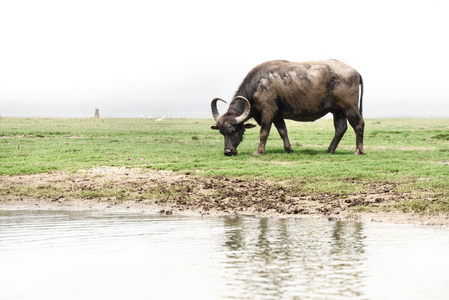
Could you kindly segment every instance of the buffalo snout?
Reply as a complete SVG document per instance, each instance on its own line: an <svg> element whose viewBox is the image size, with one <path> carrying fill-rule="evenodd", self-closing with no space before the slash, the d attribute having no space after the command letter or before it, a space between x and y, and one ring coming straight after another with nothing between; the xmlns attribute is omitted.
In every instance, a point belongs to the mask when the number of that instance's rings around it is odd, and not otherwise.
<svg viewBox="0 0 449 300"><path fill-rule="evenodd" d="M237 150L233 149L225 148L224 151L224 155L229 156L235 155L237 154Z"/></svg>

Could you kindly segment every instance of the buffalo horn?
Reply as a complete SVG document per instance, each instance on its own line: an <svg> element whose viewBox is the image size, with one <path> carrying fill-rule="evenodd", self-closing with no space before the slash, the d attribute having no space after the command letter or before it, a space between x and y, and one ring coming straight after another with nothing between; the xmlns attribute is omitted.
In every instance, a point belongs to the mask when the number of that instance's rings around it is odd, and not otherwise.
<svg viewBox="0 0 449 300"><path fill-rule="evenodd" d="M243 101L245 105L245 109L243 113L239 116L236 119L236 123L239 124L245 121L248 116L249 116L251 107L250 103L246 98L241 96L238 96L233 99L235 100L241 100Z"/></svg>
<svg viewBox="0 0 449 300"><path fill-rule="evenodd" d="M220 118L220 116L218 112L217 105L217 101L223 101L224 103L228 103L224 100L219 98L214 98L211 103L211 105L212 115L217 123Z"/></svg>

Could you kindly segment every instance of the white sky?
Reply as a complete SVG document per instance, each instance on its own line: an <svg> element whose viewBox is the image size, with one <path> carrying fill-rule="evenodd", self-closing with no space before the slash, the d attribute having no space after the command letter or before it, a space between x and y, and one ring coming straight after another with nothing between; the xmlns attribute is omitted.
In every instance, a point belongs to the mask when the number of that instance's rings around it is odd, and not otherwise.
<svg viewBox="0 0 449 300"><path fill-rule="evenodd" d="M118 117L159 116L167 112L169 117L211 117L210 102L214 97L230 99L245 76L254 66L264 61L275 59L298 61L336 58L352 66L362 74L365 84L364 117L449 117L449 63L448 54L449 4L445 0L407 1L336 1L332 0L312 1L247 1L241 0L215 1L189 0L141 1L131 0L121 1L89 0L85 1L41 0L37 1L7 0L0 2L0 115L7 116L87 117L98 106L102 117Z"/></svg>

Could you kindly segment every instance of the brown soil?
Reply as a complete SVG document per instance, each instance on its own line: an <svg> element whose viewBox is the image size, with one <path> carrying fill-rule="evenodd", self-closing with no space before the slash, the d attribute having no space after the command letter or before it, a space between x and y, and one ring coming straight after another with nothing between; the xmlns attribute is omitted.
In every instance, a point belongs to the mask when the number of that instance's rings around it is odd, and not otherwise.
<svg viewBox="0 0 449 300"><path fill-rule="evenodd" d="M409 214L388 209L392 203L409 199L410 195L398 193L395 186L390 183L373 184L366 186L363 192L346 195L317 193L309 194L297 192L295 188L288 184L258 179L251 180L219 176L207 177L163 171L159 171L136 168L114 167L100 167L71 173L65 172L54 172L34 175L6 176L0 177L0 209L96 209L158 212L166 214L226 215L313 218L325 218L331 220L353 220L440 225L449 225L449 215L436 215Z"/></svg>

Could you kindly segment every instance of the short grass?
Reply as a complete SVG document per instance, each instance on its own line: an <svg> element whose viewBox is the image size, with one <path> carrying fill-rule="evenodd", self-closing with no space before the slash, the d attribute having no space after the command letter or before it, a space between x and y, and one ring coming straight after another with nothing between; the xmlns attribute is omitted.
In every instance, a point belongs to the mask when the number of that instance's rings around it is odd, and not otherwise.
<svg viewBox="0 0 449 300"><path fill-rule="evenodd" d="M322 119L312 123L286 122L294 152L288 155L283 153L283 144L273 126L264 156L252 156L258 145L258 128L247 130L244 140L238 148L239 154L233 157L223 156L223 138L218 131L210 130L213 120L199 119L168 119L160 123L145 119L54 119L32 118L4 118L0 119L0 175L32 174L53 171L72 171L99 166L137 166L146 168L177 171L196 174L253 177L298 183L298 189L309 192L349 193L363 190L365 183L387 182L396 183L401 192L418 194L418 199L397 209L417 211L425 211L430 199L436 199L439 209L449 211L449 119L366 119L365 140L365 156L355 156L355 138L353 130L349 127L335 154L331 155L325 152L333 136L332 119Z"/></svg>

